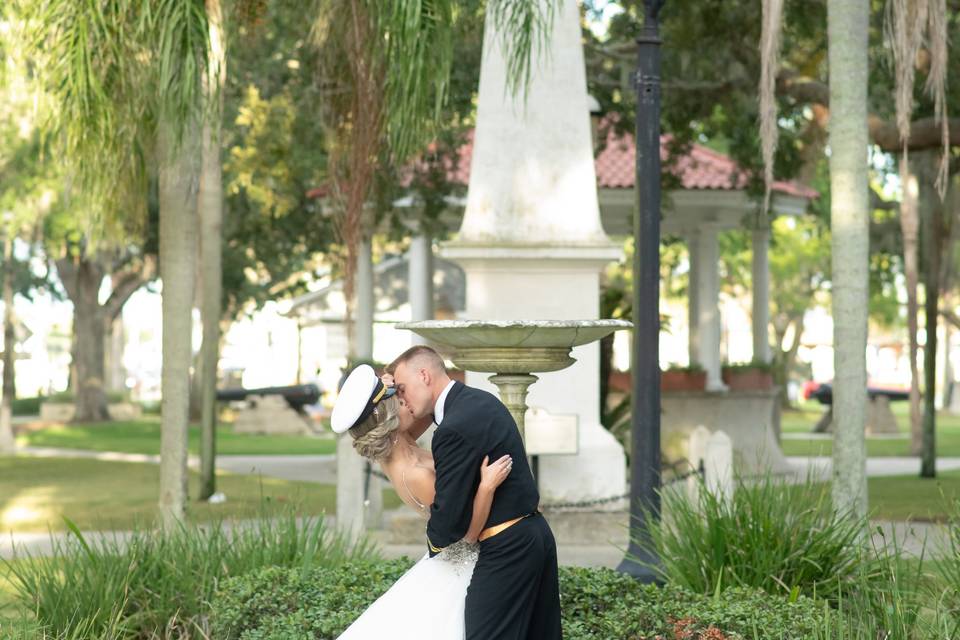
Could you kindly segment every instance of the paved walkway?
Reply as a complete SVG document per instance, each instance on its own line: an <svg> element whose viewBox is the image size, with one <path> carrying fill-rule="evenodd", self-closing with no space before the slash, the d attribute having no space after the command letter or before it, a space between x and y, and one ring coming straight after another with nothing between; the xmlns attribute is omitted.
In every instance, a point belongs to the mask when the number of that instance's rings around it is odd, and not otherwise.
<svg viewBox="0 0 960 640"><path fill-rule="evenodd" d="M257 474L289 480L334 484L336 480L336 465L335 454L322 455L301 455L218 456L217 465L219 469L241 474ZM615 567L623 559L623 552L614 545L602 543L578 544L583 538L574 531L568 536L561 536L558 528L559 553L561 564ZM942 526L929 523L877 523L885 530L888 539L894 534L909 552L918 555L924 548L925 540L927 550L941 548L946 541L946 533ZM106 460L158 464L160 456L79 450L29 447L18 450L18 454L43 457L79 457ZM48 554L52 545L49 533L0 535L0 557L11 557L14 546L34 554ZM919 472L920 461L916 458L896 457L892 458L870 458L867 462L868 476L914 475ZM829 479L833 461L828 457L788 457L796 472L796 478L803 479L809 472L814 478ZM416 558L423 554L420 544L387 544L380 545L389 558L404 555ZM960 469L960 458L938 458L937 467L940 471ZM625 526L610 527L610 536L598 536L603 540L618 539L623 536ZM123 540L128 534L124 532L90 532L89 536L116 536ZM188 465L198 469L200 459L191 455ZM551 518L562 519L562 515L554 514ZM57 540L67 534L55 534ZM555 524L563 529L561 522Z"/></svg>
<svg viewBox="0 0 960 640"><path fill-rule="evenodd" d="M867 459L866 470L868 477L907 475L918 475L920 470L920 459L915 457L873 457ZM814 477L829 478L832 470L832 457L787 457L788 462L797 470L797 474L802 478L809 471ZM937 471L947 471L960 469L960 458L954 457L939 457L937 461Z"/></svg>
<svg viewBox="0 0 960 640"><path fill-rule="evenodd" d="M17 555L45 556L50 554L55 545L62 545L70 540L71 534L64 532L55 533L20 533L15 535L8 533L0 537L0 558L10 559ZM578 545L574 544L558 544L558 555L560 564L589 567L606 567L615 568L623 558L623 551L611 544ZM385 558L395 558L405 556L416 559L424 555L426 549L424 544L377 544ZM132 533L125 531L91 531L82 533L87 542L95 547L99 541L115 540L124 545ZM327 518L328 526L335 526L335 518Z"/></svg>
<svg viewBox="0 0 960 640"><path fill-rule="evenodd" d="M874 522L883 535L875 534L875 541L878 547L895 539L902 550L909 555L929 557L940 555L948 551L948 533L942 525L928 523L904 523ZM623 546L610 543L588 544L579 544L560 540L558 544L558 557L561 565L615 568L624 558ZM0 537L0 558L10 559L17 555L45 556L50 554L55 545L66 543L72 535L66 532L51 533L32 533L6 534ZM424 543L389 544L377 543L386 558L406 556L417 559L425 553ZM82 533L88 543L95 547L101 540L115 540L124 545L132 533L124 531L92 531ZM335 518L328 518L327 523L331 527L335 526Z"/></svg>
<svg viewBox="0 0 960 640"><path fill-rule="evenodd" d="M239 474L257 474L287 480L333 484L336 480L336 454L313 455L217 455L217 468ZM105 460L159 464L159 455L135 454L56 448L25 447L18 449L18 454L42 457L78 457ZM871 477L919 474L920 460L915 457L874 457L867 460L867 475ZM832 468L832 457L797 457L787 457L788 462L795 468L797 477L802 478L809 472L815 477L828 479ZM939 457L936 462L938 471L960 470L960 457ZM199 457L190 455L187 464L192 468L199 469Z"/></svg>
<svg viewBox="0 0 960 640"><path fill-rule="evenodd" d="M259 474L286 480L314 482L324 484L334 484L336 480L336 454L318 454L316 455L217 455L217 469L240 474ZM142 463L159 464L160 455L92 451L76 449L31 447L20 447L16 454L38 457L79 458ZM200 469L200 458L191 454L188 458L188 466L193 469Z"/></svg>

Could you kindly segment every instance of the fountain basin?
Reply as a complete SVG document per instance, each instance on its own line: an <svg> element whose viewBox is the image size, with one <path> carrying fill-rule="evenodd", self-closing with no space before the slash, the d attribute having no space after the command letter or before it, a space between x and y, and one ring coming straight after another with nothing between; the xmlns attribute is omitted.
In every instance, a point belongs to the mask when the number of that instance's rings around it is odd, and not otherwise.
<svg viewBox="0 0 960 640"><path fill-rule="evenodd" d="M532 373L559 371L576 362L571 355L572 348L601 339L614 331L633 327L631 322L607 319L563 321L547 320L440 320L399 323L396 328L409 330L434 343L446 351L455 365L467 371L494 373L488 379L499 388L501 399L512 415L522 436L524 432L525 413L527 409L526 398L529 386L539 379Z"/></svg>
<svg viewBox="0 0 960 640"><path fill-rule="evenodd" d="M566 368L576 361L570 354L572 348L598 340L614 331L629 328L633 325L627 321L606 319L565 321L545 320L514 320L504 321L482 320L440 320L400 323L397 328L410 330L438 345L450 351L451 361L464 370L505 374L525 374L556 371Z"/></svg>

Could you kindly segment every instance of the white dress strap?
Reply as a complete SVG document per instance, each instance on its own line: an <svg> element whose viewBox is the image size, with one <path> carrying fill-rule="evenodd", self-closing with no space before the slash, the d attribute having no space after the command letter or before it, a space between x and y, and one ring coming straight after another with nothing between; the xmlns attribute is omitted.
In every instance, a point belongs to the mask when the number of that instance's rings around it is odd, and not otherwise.
<svg viewBox="0 0 960 640"><path fill-rule="evenodd" d="M417 498L409 488L405 480L406 473L404 469L401 473L401 480L404 487L410 497L414 502L420 510L426 512L428 508L427 506L420 502Z"/></svg>

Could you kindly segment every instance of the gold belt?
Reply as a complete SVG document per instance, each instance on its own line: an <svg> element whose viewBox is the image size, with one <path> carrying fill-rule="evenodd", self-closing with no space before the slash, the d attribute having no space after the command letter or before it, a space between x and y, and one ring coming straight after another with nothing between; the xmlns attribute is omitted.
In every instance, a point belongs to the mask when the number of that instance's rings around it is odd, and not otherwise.
<svg viewBox="0 0 960 640"><path fill-rule="evenodd" d="M493 526L483 530L478 537L478 541L483 541L492 537L502 532L523 519L537 512L524 515Z"/></svg>

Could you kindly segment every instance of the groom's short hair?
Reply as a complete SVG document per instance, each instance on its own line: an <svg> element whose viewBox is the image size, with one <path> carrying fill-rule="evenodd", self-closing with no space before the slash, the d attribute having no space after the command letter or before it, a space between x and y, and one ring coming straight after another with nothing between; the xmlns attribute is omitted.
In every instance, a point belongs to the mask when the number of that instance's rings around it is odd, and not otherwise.
<svg viewBox="0 0 960 640"><path fill-rule="evenodd" d="M429 364L431 367L444 373L447 372L443 359L433 348L423 345L416 345L406 350L391 362L386 368L387 373L393 374L399 365L416 361L421 364Z"/></svg>

